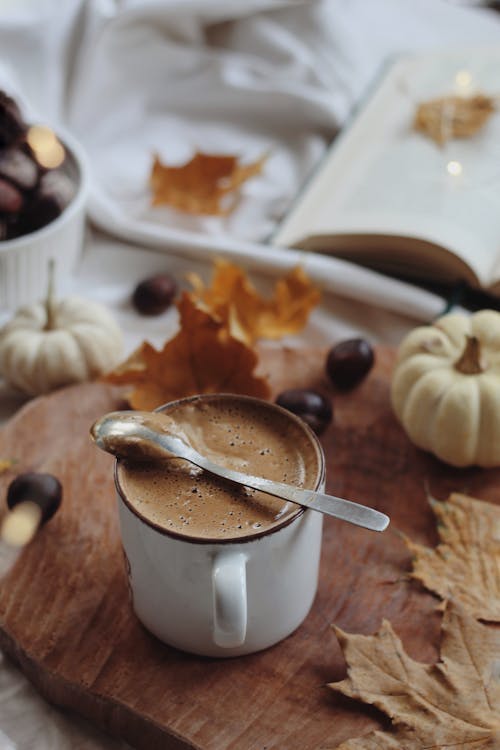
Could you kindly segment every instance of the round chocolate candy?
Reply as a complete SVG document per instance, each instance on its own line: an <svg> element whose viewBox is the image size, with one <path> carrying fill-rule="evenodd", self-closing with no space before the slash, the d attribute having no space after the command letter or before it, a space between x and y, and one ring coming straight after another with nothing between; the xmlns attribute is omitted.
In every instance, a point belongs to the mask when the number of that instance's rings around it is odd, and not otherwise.
<svg viewBox="0 0 500 750"><path fill-rule="evenodd" d="M316 434L321 434L326 428L331 421L333 416L333 410L331 402L327 397L322 394L312 390L302 389L287 389L279 394L276 399L276 403L300 417L303 421L307 423Z"/></svg>
<svg viewBox="0 0 500 750"><path fill-rule="evenodd" d="M57 512L62 500L62 487L60 481L54 476L48 473L27 472L18 475L9 485L7 493L7 505L11 510L20 503L30 501L39 506L42 513L41 520L41 524L47 521Z"/></svg>

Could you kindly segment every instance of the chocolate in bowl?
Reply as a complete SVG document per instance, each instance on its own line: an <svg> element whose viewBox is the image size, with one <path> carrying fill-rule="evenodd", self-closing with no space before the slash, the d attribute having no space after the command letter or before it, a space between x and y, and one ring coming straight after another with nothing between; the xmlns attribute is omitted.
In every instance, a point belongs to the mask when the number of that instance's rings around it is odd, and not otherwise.
<svg viewBox="0 0 500 750"><path fill-rule="evenodd" d="M60 289L66 279L71 276L80 255L83 243L86 201L88 189L87 171L83 152L80 146L70 134L59 131L57 137L65 152L63 163L54 170L37 165L36 182L30 165L33 161L30 147L25 138L0 148L3 161L0 155L0 309L14 310L21 305L37 301L45 296L48 284L49 261L54 260L56 288ZM12 202L2 206L2 185L5 193L5 183L11 190L7 197ZM23 211L16 213L16 189L23 199Z"/></svg>

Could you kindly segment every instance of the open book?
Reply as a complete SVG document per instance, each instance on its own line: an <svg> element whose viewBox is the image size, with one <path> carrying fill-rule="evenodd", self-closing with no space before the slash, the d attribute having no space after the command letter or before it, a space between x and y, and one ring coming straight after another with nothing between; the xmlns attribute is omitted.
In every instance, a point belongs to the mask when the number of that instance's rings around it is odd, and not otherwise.
<svg viewBox="0 0 500 750"><path fill-rule="evenodd" d="M460 280L500 295L500 50L487 47L399 58L387 68L369 100L334 143L319 168L304 188L271 241L278 245L330 253L388 273L428 281L455 283ZM479 92L494 101L494 110L477 132L465 138L452 137L440 144L413 126L418 104L442 97L471 97Z"/></svg>

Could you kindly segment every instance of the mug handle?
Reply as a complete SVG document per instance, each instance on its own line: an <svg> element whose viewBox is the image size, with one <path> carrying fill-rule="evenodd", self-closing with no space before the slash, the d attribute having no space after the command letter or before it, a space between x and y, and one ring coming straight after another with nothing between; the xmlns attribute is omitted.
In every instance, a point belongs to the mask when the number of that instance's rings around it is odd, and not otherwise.
<svg viewBox="0 0 500 750"><path fill-rule="evenodd" d="M212 571L213 606L213 639L215 644L221 647L226 648L241 646L245 641L247 626L247 608L246 563L247 557L244 553L223 551L217 554L214 559Z"/></svg>

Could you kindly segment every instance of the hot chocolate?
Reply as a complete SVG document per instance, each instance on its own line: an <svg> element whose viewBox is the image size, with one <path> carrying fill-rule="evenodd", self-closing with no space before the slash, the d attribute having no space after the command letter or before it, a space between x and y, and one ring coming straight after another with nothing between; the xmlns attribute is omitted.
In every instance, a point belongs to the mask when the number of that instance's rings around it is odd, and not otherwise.
<svg viewBox="0 0 500 750"><path fill-rule="evenodd" d="M177 535L199 539L220 540L253 536L289 521L302 511L298 506L281 499L234 484L203 471L181 459L172 458L161 461L120 460L117 464L117 482L119 491L128 506L148 523ZM224 395L215 395L179 401L169 405L166 412L180 435L185 435L194 448L214 462L232 469L307 488L314 488L319 484L322 465L320 451L313 435L298 418L273 404L247 397Z"/></svg>

